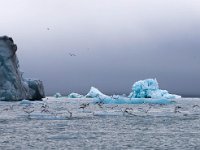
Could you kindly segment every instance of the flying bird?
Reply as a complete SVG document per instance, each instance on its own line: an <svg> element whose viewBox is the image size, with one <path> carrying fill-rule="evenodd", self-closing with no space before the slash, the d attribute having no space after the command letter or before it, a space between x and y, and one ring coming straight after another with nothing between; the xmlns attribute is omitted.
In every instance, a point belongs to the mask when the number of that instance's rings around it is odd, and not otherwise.
<svg viewBox="0 0 200 150"><path fill-rule="evenodd" d="M174 113L181 113L179 110L183 107L180 106L176 106L174 109Z"/></svg>
<svg viewBox="0 0 200 150"><path fill-rule="evenodd" d="M80 105L79 109L83 109L83 110L90 105L88 104L90 103L84 103Z"/></svg>
<svg viewBox="0 0 200 150"><path fill-rule="evenodd" d="M194 105L192 106L193 108L198 107L199 109L200 106L198 105Z"/></svg>
<svg viewBox="0 0 200 150"><path fill-rule="evenodd" d="M68 54L73 57L74 56L76 56L76 54L70 53Z"/></svg>
<svg viewBox="0 0 200 150"><path fill-rule="evenodd" d="M144 113L148 113L152 107L150 104L149 107L145 109L143 108L138 108L138 110L144 112Z"/></svg>
<svg viewBox="0 0 200 150"><path fill-rule="evenodd" d="M136 116L138 115L136 115L131 112L133 109L131 108L124 108L126 109L122 111L123 113L123 115L128 114L129 115Z"/></svg>

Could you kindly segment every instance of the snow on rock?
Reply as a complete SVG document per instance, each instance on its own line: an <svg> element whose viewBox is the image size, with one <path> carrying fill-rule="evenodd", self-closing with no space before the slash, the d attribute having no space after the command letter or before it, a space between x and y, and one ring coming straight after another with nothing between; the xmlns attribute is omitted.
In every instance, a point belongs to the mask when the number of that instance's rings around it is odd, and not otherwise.
<svg viewBox="0 0 200 150"><path fill-rule="evenodd" d="M29 90L29 95L31 95L31 100L40 100L40 99L45 97L44 89L42 81L37 79L26 79L25 82L26 83L28 84Z"/></svg>
<svg viewBox="0 0 200 150"><path fill-rule="evenodd" d="M23 78L23 73L20 71L19 66L19 62L16 54L17 48L17 47L12 38L6 36L2 36L1 38L0 36L0 102L1 100L8 101L15 101L25 99L33 100L37 100L41 99L45 96L42 81L38 80L28 80Z"/></svg>
<svg viewBox="0 0 200 150"><path fill-rule="evenodd" d="M159 87L158 83L156 79L145 79L147 80L143 80L137 81L137 82L133 84L132 91L129 96L131 98L161 98L170 99L181 98L181 96L172 94L169 94L168 91L159 89Z"/></svg>
<svg viewBox="0 0 200 150"><path fill-rule="evenodd" d="M67 96L69 98L84 98L84 96L80 94L76 93L72 93Z"/></svg>

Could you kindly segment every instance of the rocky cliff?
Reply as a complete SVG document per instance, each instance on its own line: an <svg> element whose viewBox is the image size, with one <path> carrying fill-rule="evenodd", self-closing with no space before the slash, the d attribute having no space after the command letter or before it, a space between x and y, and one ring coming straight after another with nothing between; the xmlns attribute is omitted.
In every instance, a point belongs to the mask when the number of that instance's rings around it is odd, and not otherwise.
<svg viewBox="0 0 200 150"><path fill-rule="evenodd" d="M17 48L17 47L12 38L6 36L2 36L1 38L0 36L0 100L11 101L15 101L25 99L34 100L38 100L44 97L45 97L43 83L42 85L42 81L39 80L25 79L22 77L22 73L19 68L19 62L16 54Z"/></svg>

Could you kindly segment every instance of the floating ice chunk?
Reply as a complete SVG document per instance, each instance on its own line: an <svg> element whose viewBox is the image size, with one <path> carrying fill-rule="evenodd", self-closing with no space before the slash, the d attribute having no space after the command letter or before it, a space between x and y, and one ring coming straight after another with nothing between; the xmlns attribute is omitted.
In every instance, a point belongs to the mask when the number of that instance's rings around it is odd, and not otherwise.
<svg viewBox="0 0 200 150"><path fill-rule="evenodd" d="M121 97L118 99L114 99L110 97L111 98L107 97L109 98L104 98L102 99L96 98L95 103L99 103L98 102L106 104L168 104L172 103L172 101L168 99L163 98L159 99L145 98L130 98L132 99L128 98Z"/></svg>
<svg viewBox="0 0 200 150"><path fill-rule="evenodd" d="M97 102L107 104L146 104L144 103L151 104L169 104L173 102L173 101L169 99L181 98L181 96L172 94L169 94L167 90L163 90L159 89L159 87L158 83L156 79L145 79L147 80L142 80L137 82L133 84L132 91L127 98L126 95L116 95L110 96L106 95L101 92L96 88L95 87L91 87L90 91L88 93L85 97L88 98L94 98L96 103ZM74 97L78 97L77 93L71 95Z"/></svg>
<svg viewBox="0 0 200 150"><path fill-rule="evenodd" d="M164 90L157 90L153 91L148 91L148 95L152 98L161 98L172 99L181 98L181 96L173 94L169 94L168 91Z"/></svg>
<svg viewBox="0 0 200 150"><path fill-rule="evenodd" d="M31 105L33 103L31 101L27 100L22 100L20 103L20 105Z"/></svg>
<svg viewBox="0 0 200 150"><path fill-rule="evenodd" d="M59 98L63 96L59 93L57 93L53 96L56 98Z"/></svg>
<svg viewBox="0 0 200 150"><path fill-rule="evenodd" d="M30 119L39 120L65 120L69 118L70 118L70 117L66 115L67 116L57 116L49 114L34 113L32 113L29 117ZM25 117L28 115L23 115L21 116Z"/></svg>
<svg viewBox="0 0 200 150"><path fill-rule="evenodd" d="M111 98L114 99L119 99L120 96L118 95L112 95Z"/></svg>
<svg viewBox="0 0 200 150"><path fill-rule="evenodd" d="M84 96L80 94L76 93L72 93L67 96L69 98L84 98Z"/></svg>
<svg viewBox="0 0 200 150"><path fill-rule="evenodd" d="M95 87L91 87L91 88L89 92L86 96L86 98L99 98L97 97L104 98L108 98L110 97L106 95L101 92L96 88Z"/></svg>
<svg viewBox="0 0 200 150"><path fill-rule="evenodd" d="M98 88L91 87L90 91L89 92L86 96L86 97L91 98L95 98L95 102L98 102L106 104L146 104L144 103L151 104L168 104L172 103L172 101L168 99L179 98L180 98L180 96L171 94L168 93L168 91L159 89L158 83L156 79L146 79L148 80L144 80L136 82L133 86L133 90L129 96L130 97L126 97L118 95L109 96L104 94L97 89Z"/></svg>
<svg viewBox="0 0 200 150"><path fill-rule="evenodd" d="M121 96L123 97L127 97L126 94L122 94Z"/></svg>
<svg viewBox="0 0 200 150"><path fill-rule="evenodd" d="M121 111L117 111L112 110L108 111L94 111L93 114L95 116L122 116L125 114Z"/></svg>
<svg viewBox="0 0 200 150"><path fill-rule="evenodd" d="M156 79L145 79L147 80L142 80L137 82L133 84L132 91L129 96L131 98L159 98L157 99L163 98L168 99L181 98L181 96L172 94L169 94L168 91L164 90L160 90L159 87L158 83Z"/></svg>

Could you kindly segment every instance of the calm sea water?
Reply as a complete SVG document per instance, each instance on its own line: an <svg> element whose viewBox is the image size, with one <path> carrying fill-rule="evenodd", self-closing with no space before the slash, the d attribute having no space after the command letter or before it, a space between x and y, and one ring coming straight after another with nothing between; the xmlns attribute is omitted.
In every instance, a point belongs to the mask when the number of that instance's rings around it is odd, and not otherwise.
<svg viewBox="0 0 200 150"><path fill-rule="evenodd" d="M36 149L79 149L77 150L84 149L131 149L129 150L140 149L142 150L147 149L185 149L187 150L200 149L200 99L193 99L187 98L176 100L176 103L168 105L149 105L145 104L141 105L102 105L86 104L91 101L87 99L82 100L78 99L70 99L62 98L56 99L52 97L40 102L14 102L0 102L0 149L4 150L9 149L21 150ZM84 109L79 107L86 107Z"/></svg>

